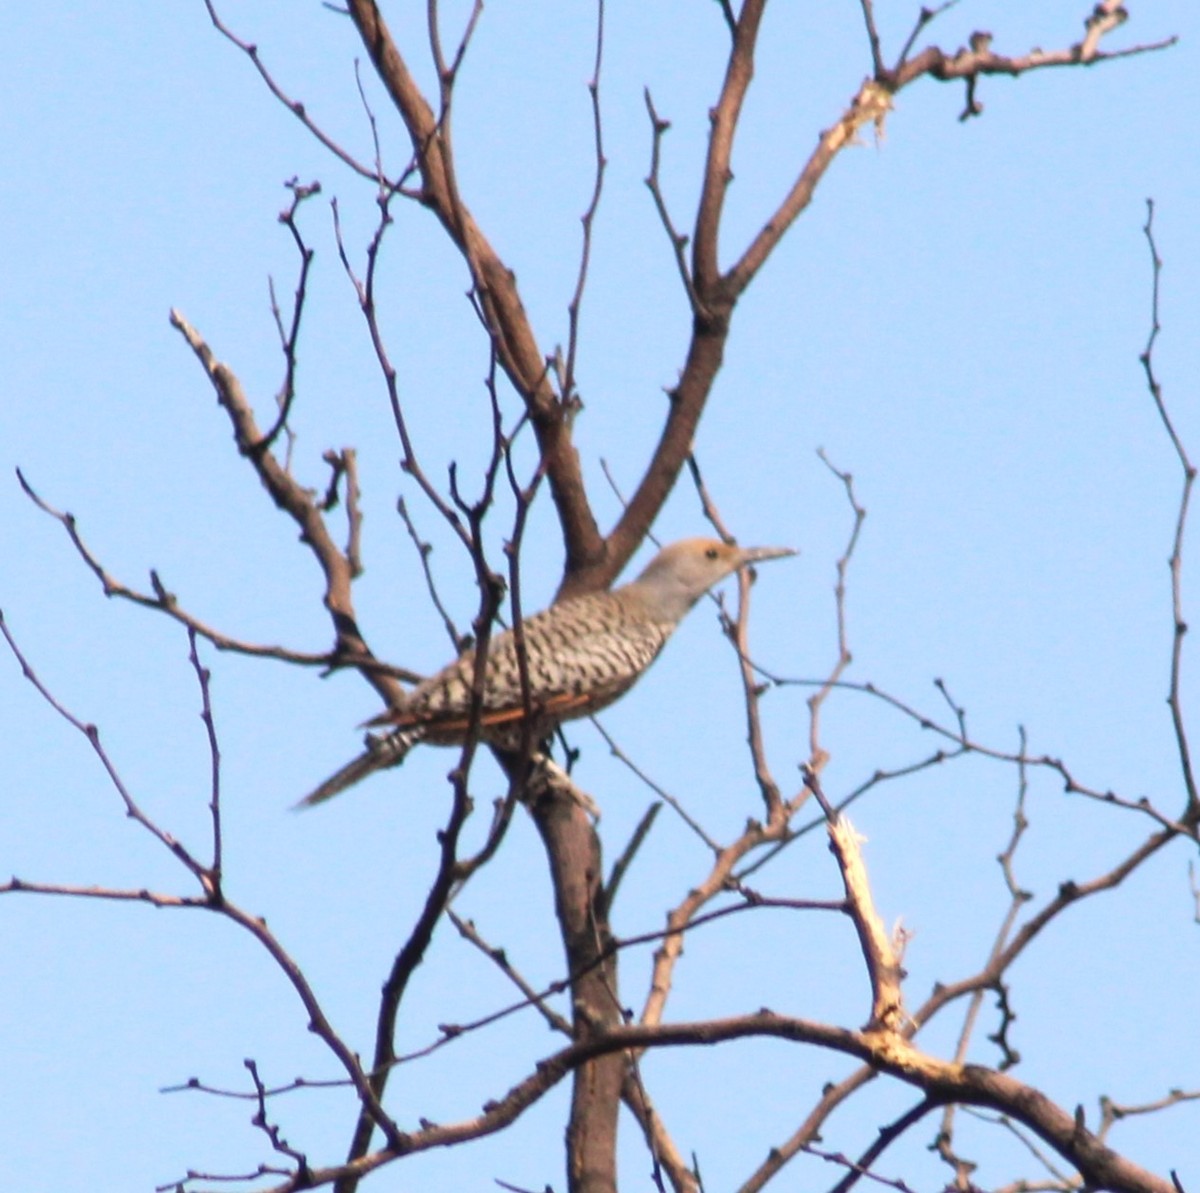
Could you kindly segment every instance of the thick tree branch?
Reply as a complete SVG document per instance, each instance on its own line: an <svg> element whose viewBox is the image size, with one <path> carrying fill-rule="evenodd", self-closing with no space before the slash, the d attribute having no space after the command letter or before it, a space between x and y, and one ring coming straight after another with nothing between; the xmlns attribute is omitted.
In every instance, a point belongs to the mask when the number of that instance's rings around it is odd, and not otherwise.
<svg viewBox="0 0 1200 1193"><path fill-rule="evenodd" d="M617 996L617 960L607 916L599 838L581 804L550 782L531 792L533 817L547 852L567 966L571 979L573 1037L578 1043L601 1037L623 1020ZM626 1058L620 1051L598 1053L574 1079L567 1135L567 1172L569 1193L616 1193L616 1124L627 1070Z"/></svg>
<svg viewBox="0 0 1200 1193"><path fill-rule="evenodd" d="M711 128L702 191L693 244L693 275L704 313L716 316L710 305L717 298L721 282L719 259L719 234L724 203L732 176L731 161L735 134L743 103L754 74L754 58L758 35L767 0L746 0L739 14L720 96L710 115Z"/></svg>
<svg viewBox="0 0 1200 1193"><path fill-rule="evenodd" d="M541 1060L532 1072L496 1100L486 1103L482 1114L455 1123L430 1125L396 1138L395 1143L342 1168L312 1170L308 1175L313 1187L326 1184L351 1171L358 1177L401 1156L489 1135L509 1125L577 1068L606 1056L663 1047L713 1046L745 1039L774 1039L817 1046L860 1059L873 1069L919 1089L929 1107L951 1102L994 1109L1025 1125L1078 1170L1086 1185L1129 1193L1178 1193L1173 1184L1114 1152L1074 1113L1069 1113L1037 1089L985 1066L946 1062L924 1053L891 1031L854 1031L763 1010L749 1015L665 1025L612 1025ZM289 1180L268 1193L291 1193L302 1186Z"/></svg>

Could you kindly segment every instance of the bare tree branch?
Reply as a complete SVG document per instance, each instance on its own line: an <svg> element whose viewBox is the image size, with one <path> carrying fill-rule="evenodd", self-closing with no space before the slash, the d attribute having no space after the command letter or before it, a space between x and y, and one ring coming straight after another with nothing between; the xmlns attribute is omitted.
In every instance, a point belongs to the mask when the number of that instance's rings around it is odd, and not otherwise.
<svg viewBox="0 0 1200 1193"><path fill-rule="evenodd" d="M247 55L273 96L292 113L325 148L357 174L371 181L377 179L377 171L362 164L311 119L304 104L289 97L261 61L257 46L236 36L221 20L212 0L204 0L211 22L221 35ZM390 189L401 190L401 183L388 183Z"/></svg>
<svg viewBox="0 0 1200 1193"><path fill-rule="evenodd" d="M569 326L567 355L561 389L565 400L569 402L576 397L577 383L577 356L579 343L580 313L591 257L594 222L599 208L607 162L604 151L603 128L600 103L600 87L604 40L605 0L596 0L597 19L594 66L592 76L588 83L592 112L595 164L593 188L588 205L581 219L582 237L579 267L574 291L568 307Z"/></svg>
<svg viewBox="0 0 1200 1193"><path fill-rule="evenodd" d="M236 375L228 366L218 361L206 342L178 311L171 311L171 322L195 353L214 388L218 401L229 417L240 454L249 460L276 505L290 516L301 530L301 539L312 551L325 577L324 601L333 621L338 661L358 668L387 704L396 702L400 695L400 688L392 677L373 665L375 661L358 628L351 592L353 573L350 559L335 545L311 492L303 488L278 462L260 432L252 410Z"/></svg>
<svg viewBox="0 0 1200 1193"><path fill-rule="evenodd" d="M16 877L0 887L0 893L32 893L139 902L162 908L197 908L216 912L248 933L265 950L290 983L308 1015L309 1029L319 1037L342 1065L354 1087L363 1110L382 1131L392 1146L399 1138L399 1129L381 1107L357 1058L331 1024L305 974L260 916L252 915L226 898L218 866L204 866L190 850L148 815L135 800L101 742L98 727L83 722L52 694L30 665L0 615L0 631L28 679L54 711L87 739L132 820L167 849L195 880L203 894L190 897L101 887L27 882ZM215 824L214 857L220 863L219 806L214 792L211 804ZM205 715L211 718L207 680L201 671L202 702Z"/></svg>
<svg viewBox="0 0 1200 1193"><path fill-rule="evenodd" d="M78 528L78 521L71 512L58 510L39 495L18 468L16 474L22 489L34 504L62 525L81 559L97 578L106 596L119 598L163 613L195 633L219 650L253 657L268 658L303 666L329 668L352 665L394 677L407 682L414 682L420 678L417 673L372 659L350 659L337 646L330 652L305 652L277 645L254 643L232 637L206 623L180 606L177 596L166 588L157 572L152 569L150 576L153 592L149 593L134 588L115 578L87 545Z"/></svg>
<svg viewBox="0 0 1200 1193"><path fill-rule="evenodd" d="M1186 791L1187 805L1183 815L1184 822L1193 827L1200 823L1200 793L1197 789L1180 695L1183 640L1188 628L1184 615L1182 595L1182 551L1196 470L1177 432L1164 401L1162 389L1154 370L1153 351L1161 328L1159 314L1160 284L1162 264L1153 235L1154 203L1147 200L1147 219L1144 229L1152 261L1151 329L1146 346L1140 358L1152 398L1178 459L1184 479L1180 498L1170 561L1171 590L1174 625L1168 702L1171 712L1178 754Z"/></svg>

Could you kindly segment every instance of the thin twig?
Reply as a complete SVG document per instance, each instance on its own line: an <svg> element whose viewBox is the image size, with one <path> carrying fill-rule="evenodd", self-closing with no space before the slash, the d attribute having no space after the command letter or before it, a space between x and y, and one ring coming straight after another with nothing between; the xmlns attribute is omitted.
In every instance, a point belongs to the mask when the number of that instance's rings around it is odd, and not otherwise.
<svg viewBox="0 0 1200 1193"><path fill-rule="evenodd" d="M1013 828L1005 848L997 858L1011 900L994 939L989 958L989 964L997 958L1008 940L1022 908L1034 896L1017 883L1014 868L1016 852L1028 826L1025 809L1028 786L1027 764L1019 761L1017 797L1013 815ZM953 1149L954 1120L958 1106L949 1103L944 1110L935 1146L942 1159L953 1168L958 1176L964 1176L964 1163ZM985 993L982 988L975 991L969 998L954 1055L956 1062L965 1062ZM1006 1030L996 1033L1007 1049L1000 1068L1008 1067L1020 1057L1008 1048ZM1019 729L1019 753L1022 757L1026 754L1027 741L1025 729L1023 725Z"/></svg>
<svg viewBox="0 0 1200 1193"><path fill-rule="evenodd" d="M732 7L731 0L717 0L728 30L731 36L736 36L737 30L737 20Z"/></svg>
<svg viewBox="0 0 1200 1193"><path fill-rule="evenodd" d="M834 664L825 682L808 700L810 719L809 746L810 752L808 765L819 774L828 757L820 742L820 719L824 704L852 661L846 622L846 575L855 551L867 512L857 501L852 474L838 469L830 462L823 449L818 449L818 457L841 483L853 516L852 528L844 550L836 562L835 609L837 632L837 652Z"/></svg>
<svg viewBox="0 0 1200 1193"><path fill-rule="evenodd" d="M614 864L607 882L604 887L604 908L606 913L610 912L623 879L637 854L647 837L661 809L662 804L657 802L650 805L639 821L629 840Z"/></svg>
<svg viewBox="0 0 1200 1193"><path fill-rule="evenodd" d="M379 203L380 217L367 249L368 268L365 281L360 279L350 261L342 235L339 209L336 199L332 204L335 238L341 263L349 281L354 289L385 384L393 419L402 447L401 469L414 479L427 499L441 515L467 549L471 549L470 535L462 519L451 503L446 500L421 467L409 429L399 391L397 371L391 362L379 323L375 299L376 270L385 233L391 222L388 197L382 196Z"/></svg>
<svg viewBox="0 0 1200 1193"><path fill-rule="evenodd" d="M652 129L652 141L650 170L644 182L652 194L658 215L670 242L677 269L693 311L699 312L701 305L687 261L686 250L689 240L688 236L678 231L670 215L661 186L660 171L662 144L663 137L670 127L670 122L658 116L648 86L644 91L644 100Z"/></svg>
<svg viewBox="0 0 1200 1193"><path fill-rule="evenodd" d="M1197 828L1189 822L1174 819L1161 812L1147 797L1124 797L1111 790L1102 790L1082 783L1063 760L1049 755L1032 755L1022 758L1013 752L990 746L977 739L963 737L958 729L940 723L903 700L871 683L841 680L832 685L834 689L863 695L882 702L915 723L922 729L953 743L957 748L953 753L943 756L935 755L933 761L943 761L963 753L972 753L997 761L1015 765L1022 762L1031 767L1048 770L1061 777L1066 792L1080 795L1098 803L1139 813L1148 817L1171 833L1197 839ZM799 686L809 688L820 688L828 683L828 679L788 678L764 672L771 682L783 686Z"/></svg>
<svg viewBox="0 0 1200 1193"><path fill-rule="evenodd" d="M751 587L753 578L752 569L740 569L737 576L738 588L738 609L736 617L730 616L720 595L715 593L707 594L717 605L723 631L728 641L733 645L738 657L747 729L747 740L756 781L762 796L769 824L783 814L783 803L778 786L767 763L759 706L762 690L756 679L757 670L750 657L748 635ZM686 462L695 487L700 498L703 512L723 541L730 543L735 541L706 485L695 452L690 452Z"/></svg>
<svg viewBox="0 0 1200 1193"><path fill-rule="evenodd" d="M232 637L206 623L179 605L175 594L166 589L156 571L151 571L152 592L148 593L134 588L115 578L85 543L74 514L54 508L37 493L21 470L17 468L16 476L24 492L36 506L63 526L82 561L97 578L106 596L119 598L165 614L200 636L220 651L276 660L302 666L332 669L348 666L369 668L410 682L419 677L416 673L375 660L363 660L336 648L332 651L306 652L278 645L254 643Z"/></svg>
<svg viewBox="0 0 1200 1193"><path fill-rule="evenodd" d="M397 511L416 549L430 597L442 621L455 653L460 653L467 647L467 641L458 631L449 612L441 599L430 565L430 557L434 548L432 544L421 537L403 496L397 500Z"/></svg>
<svg viewBox="0 0 1200 1193"><path fill-rule="evenodd" d="M736 890L739 901L696 915L681 927L669 927L611 939L586 966L580 967L567 977L549 983L539 990L528 987L523 998L465 1023L439 1023L439 1038L413 1050L393 1056L386 1067L395 1068L428 1057L463 1036L478 1032L526 1009L535 1008L545 1013L543 1004L548 999L568 991L579 978L597 968L622 951L668 940L673 936L686 933L739 914L761 910L844 913L848 908L844 900L814 900L771 897L727 885L719 894L726 894Z"/></svg>
<svg viewBox="0 0 1200 1193"><path fill-rule="evenodd" d="M1148 1102L1125 1104L1118 1103L1106 1095L1101 1097L1101 1120L1097 1133L1101 1139L1106 1138L1113 1125L1126 1118L1158 1113L1162 1110L1185 1103L1200 1101L1200 1090L1172 1089L1162 1097Z"/></svg>
<svg viewBox="0 0 1200 1193"><path fill-rule="evenodd" d="M903 47L897 63L897 70L901 68L907 60L916 41L925 28L938 16L950 8L955 6L960 0L945 0L945 2L931 8L923 6L920 11L918 18Z"/></svg>
<svg viewBox="0 0 1200 1193"><path fill-rule="evenodd" d="M608 746L612 755L625 766L660 799L669 805L699 839L715 854L720 854L721 847L688 812L677 798L654 780L623 750L597 717L591 715L590 720Z"/></svg>
<svg viewBox="0 0 1200 1193"><path fill-rule="evenodd" d="M523 995L523 1004L536 1008L552 1029L568 1037L572 1034L570 1022L547 1004L547 993L539 993L511 963L505 949L492 946L482 937L473 921L464 919L450 906L446 914L461 936L491 960ZM564 982L554 993L558 993L567 986Z"/></svg>
<svg viewBox="0 0 1200 1193"><path fill-rule="evenodd" d="M220 897L223 866L222 827L220 797L221 759L210 695L211 672L200 663L197 647L197 633L188 627L189 659L197 678L201 696L201 718L205 728L209 748L211 784L209 804L212 822L213 859L209 870L212 880L214 896Z"/></svg>
<svg viewBox="0 0 1200 1193"><path fill-rule="evenodd" d="M374 657L357 626L352 593L353 571L350 559L335 545L313 492L299 483L277 460L271 450L262 448L263 439L250 403L235 372L217 358L206 341L177 310L171 310L170 323L182 335L204 369L220 404L230 421L239 453L249 461L275 505L289 516L301 531L300 540L310 549L325 578L324 602L334 629L338 659L354 665L389 706L399 700L401 692L394 679L374 664Z"/></svg>
<svg viewBox="0 0 1200 1193"><path fill-rule="evenodd" d="M190 908L209 909L210 903L207 895L188 896L156 891L145 888L119 888L88 884L53 883L28 880L15 876L0 883L0 894L33 894L129 903L144 903L155 908Z"/></svg>
<svg viewBox="0 0 1200 1193"><path fill-rule="evenodd" d="M291 1159L295 1164L294 1179L301 1184L309 1178L309 1167L305 1154L289 1145L278 1125L271 1122L267 1112L267 1091L259 1075L257 1064L253 1059L247 1058L243 1063L250 1075L254 1087L257 1110L252 1119L252 1124L264 1133L274 1151Z"/></svg>
<svg viewBox="0 0 1200 1193"><path fill-rule="evenodd" d="M358 480L357 453L354 448L344 448L341 453L346 485L347 538L344 552L353 578L362 575L361 540L362 525L361 494Z"/></svg>
<svg viewBox="0 0 1200 1193"><path fill-rule="evenodd" d="M189 849L150 818L135 800L101 741L99 728L94 723L86 723L67 708L50 690L38 675L18 645L0 611L0 631L27 679L46 703L65 721L86 739L119 796L127 815L177 858L195 879L207 897L211 897L217 889L212 871L197 859ZM106 893L101 897L122 899L127 895ZM15 889L41 889L25 884L19 884ZM178 905L192 905L181 900Z"/></svg>
<svg viewBox="0 0 1200 1193"><path fill-rule="evenodd" d="M303 971L268 927L263 917L250 914L226 898L218 883L218 874L198 861L188 849L150 817L137 804L102 744L97 726L84 723L52 694L23 655L0 613L0 630L27 678L45 700L64 720L86 737L122 801L128 816L174 855L201 887L202 897L160 895L146 890L130 891L110 888L31 883L15 878L0 888L0 893L32 893L143 902L156 907L198 908L214 911L255 937L286 977L306 1010L310 1030L319 1037L341 1063L358 1095L364 1113L380 1128L393 1146L399 1137L398 1129L373 1094L359 1061L330 1023Z"/></svg>
<svg viewBox="0 0 1200 1193"><path fill-rule="evenodd" d="M247 55L273 96L297 118L320 143L353 171L366 179L373 180L377 177L377 172L361 163L318 125L310 117L304 104L289 97L267 69L260 58L257 46L238 37L223 23L216 10L213 0L204 0L212 24L225 38ZM390 189L400 190L399 184L388 183ZM414 192L404 192L411 198L420 197Z"/></svg>
<svg viewBox="0 0 1200 1193"><path fill-rule="evenodd" d="M945 7L925 10L895 67L868 76L839 118L822 131L817 145L795 177L794 182L733 266L717 279L716 238L728 177L728 167L737 115L751 76L754 38L746 20L746 12L761 6L748 4L744 8L727 81L737 74L738 86L723 94L714 112L714 126L696 243L705 245L705 269L696 268L699 290L708 294L710 271L713 283L732 302L745 291L799 215L809 206L817 187L835 158L846 148L857 143L859 131L870 123L881 129L897 92L926 76L938 82L965 80L970 88L962 119L981 113L982 105L974 98L974 85L981 77L999 75L1013 78L1037 69L1086 66L1166 49L1177 43L1175 37L1111 52L1097 50L1100 38L1121 23L1123 10L1118 0L1103 0L1089 17L1084 40L1064 49L1045 51L1037 48L1023 55L1003 55L992 52L989 34L975 34L970 48L950 53L931 45L910 58L909 51L920 31ZM740 45L743 62L740 72L735 72L734 61Z"/></svg>
<svg viewBox="0 0 1200 1193"><path fill-rule="evenodd" d="M803 1150L808 1154L817 1156L830 1162L844 1165L848 1170L846 1176L831 1189L830 1193L848 1193L863 1179L877 1185L897 1190L901 1193L911 1193L910 1188L903 1180L885 1178L871 1168L890 1145L900 1139L937 1106L937 1099L927 1095L892 1121L878 1128L874 1141L853 1161L839 1153L828 1153L813 1144L807 1144Z"/></svg>
<svg viewBox="0 0 1200 1193"><path fill-rule="evenodd" d="M884 67L880 37L875 21L874 8L872 0L860 0L860 5L862 10L871 52L874 77L878 78L882 72Z"/></svg>
<svg viewBox="0 0 1200 1193"><path fill-rule="evenodd" d="M604 39L605 0L596 0L597 16L594 63L592 76L587 85L591 103L595 165L593 187L588 205L582 217L582 244L575 288L568 307L569 326L567 354L562 387L562 398L568 402L576 400L576 366L578 346L580 311L588 274L592 244L593 228L601 197L607 161L604 150L602 117L600 103L600 86Z"/></svg>
<svg viewBox="0 0 1200 1193"><path fill-rule="evenodd" d="M1181 701L1181 681L1183 641L1188 628L1183 609L1182 584L1183 546L1196 471L1167 409L1160 384L1154 370L1153 351L1161 328L1159 306L1162 263L1153 234L1154 202L1147 199L1147 218L1144 230L1152 261L1151 328L1146 346L1140 358L1152 398L1179 462L1184 479L1180 498L1170 561L1171 593L1174 628L1172 646L1168 703L1170 707L1178 754L1187 796L1187 806L1182 818L1189 824L1200 824L1200 793L1197 788Z"/></svg>
<svg viewBox="0 0 1200 1193"><path fill-rule="evenodd" d="M877 786L912 776L932 767L943 764L966 754L968 750L961 748L950 752L939 750L928 756L911 763L893 768L877 768L870 777L835 801L832 806L835 813L842 813ZM800 826L791 826L778 842L767 849L753 862L736 873L739 880L748 877L772 862L780 852L819 829L823 831L828 821L823 812ZM803 806L809 794L808 787L803 787L786 805L793 814Z"/></svg>
<svg viewBox="0 0 1200 1193"><path fill-rule="evenodd" d="M279 410L276 420L259 442L255 450L264 451L270 450L279 434L286 428L294 400L300 327L307 294L307 282L315 251L306 245L296 220L297 212L301 203L321 191L319 182L301 186L294 178L287 185L293 194L290 207L279 214L279 221L289 229L300 257L300 270L294 293L290 326L285 329L275 293L273 280L270 286L271 307L285 361L285 375L276 398ZM289 431L289 459L290 455L290 435Z"/></svg>

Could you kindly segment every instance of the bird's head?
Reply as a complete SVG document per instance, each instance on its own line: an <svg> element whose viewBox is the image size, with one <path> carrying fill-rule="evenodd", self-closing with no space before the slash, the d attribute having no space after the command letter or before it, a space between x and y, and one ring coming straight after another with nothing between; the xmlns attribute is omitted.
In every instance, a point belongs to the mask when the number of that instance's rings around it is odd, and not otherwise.
<svg viewBox="0 0 1200 1193"><path fill-rule="evenodd" d="M706 538L691 538L674 543L662 549L634 582L662 612L666 619L679 619L714 584L744 566L797 554L792 548L745 548Z"/></svg>

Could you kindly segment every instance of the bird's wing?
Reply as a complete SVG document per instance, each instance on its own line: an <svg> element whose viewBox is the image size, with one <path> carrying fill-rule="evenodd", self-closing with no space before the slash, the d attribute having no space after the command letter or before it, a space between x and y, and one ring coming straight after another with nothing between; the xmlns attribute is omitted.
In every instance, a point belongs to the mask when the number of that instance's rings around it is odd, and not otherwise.
<svg viewBox="0 0 1200 1193"><path fill-rule="evenodd" d="M406 728L419 726L432 731L465 732L469 724L469 716L458 710L441 714L419 713L399 709L385 711L363 724L370 727L391 726ZM544 714L548 719L561 720L583 715L600 700L592 693L561 692L544 699L534 699L532 705L535 715ZM487 728L519 722L526 715L523 701L520 705L482 710L479 719L480 727Z"/></svg>

